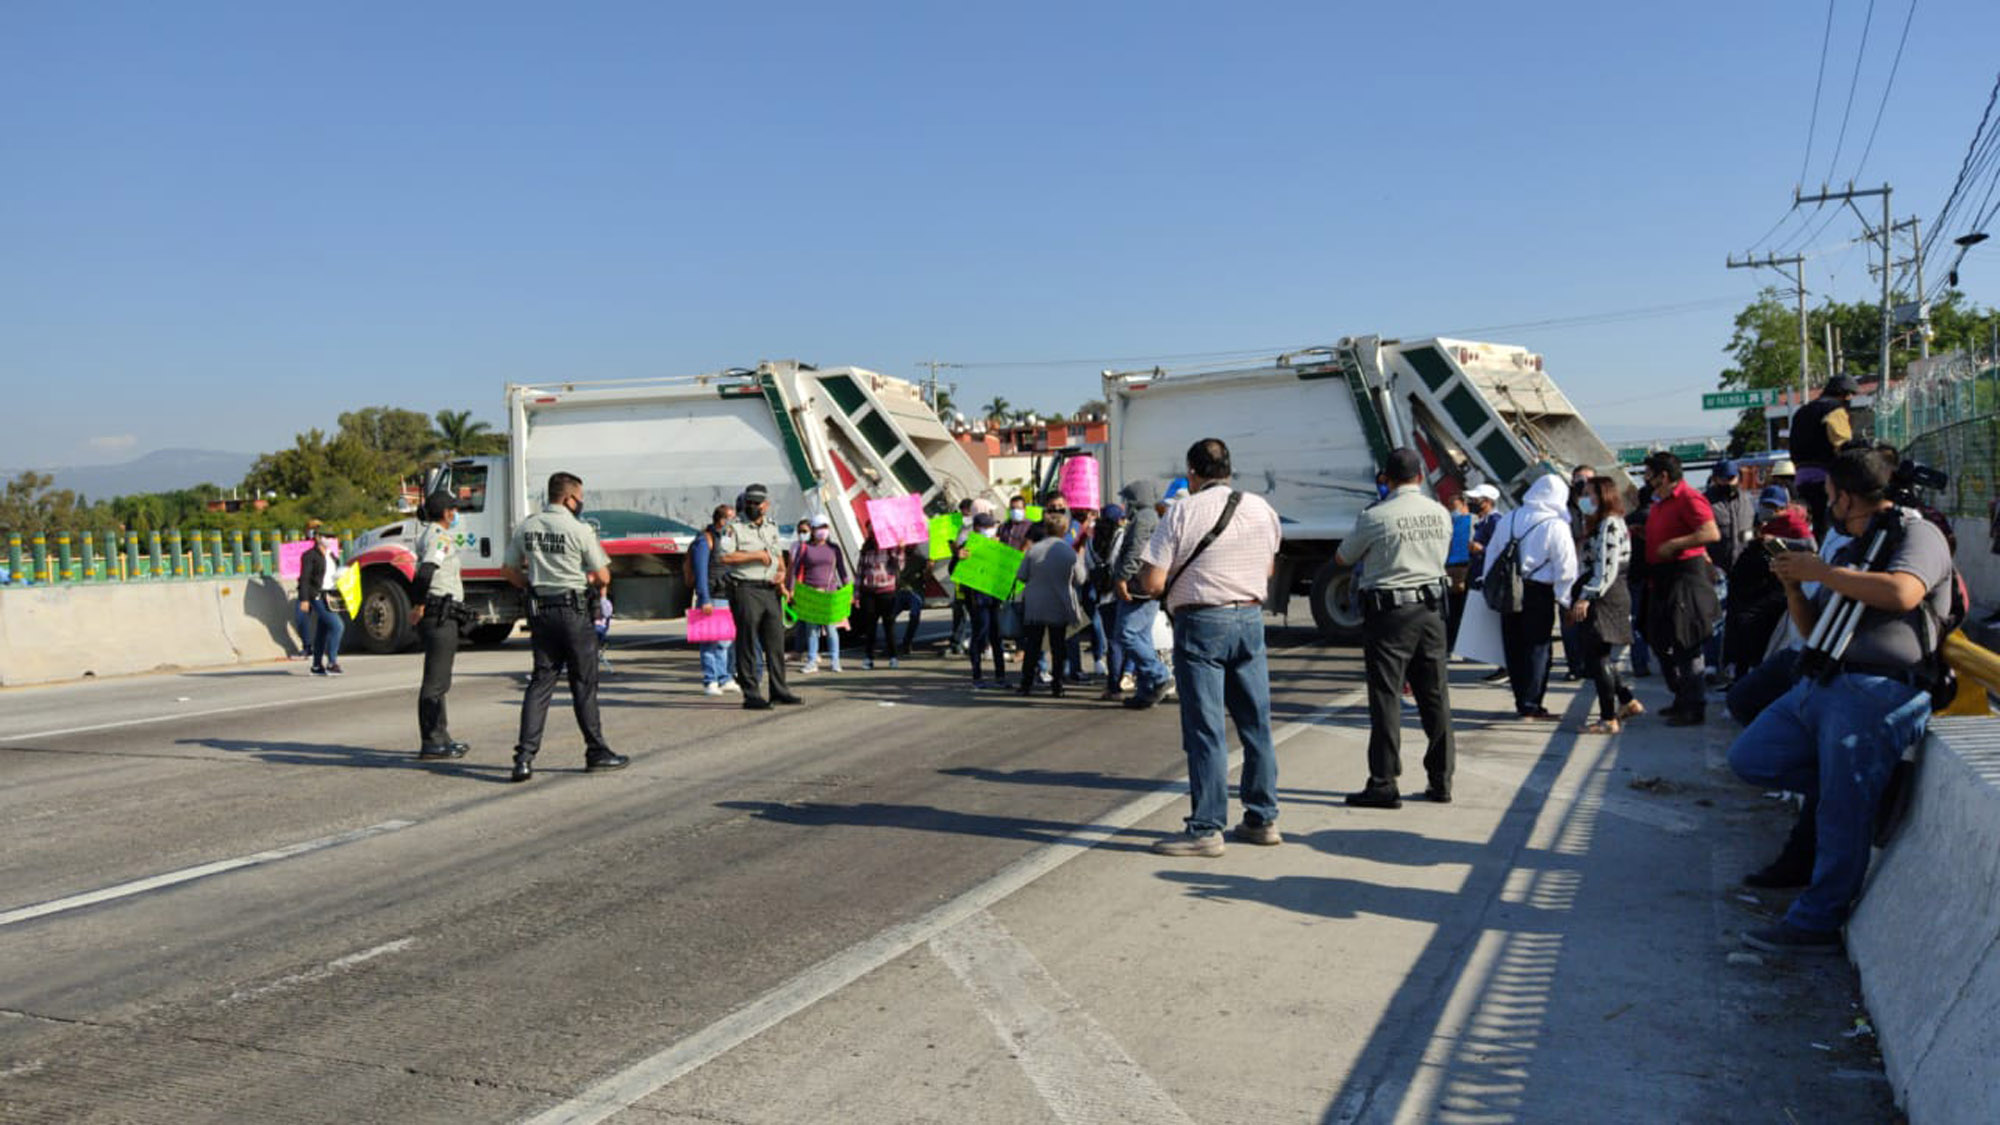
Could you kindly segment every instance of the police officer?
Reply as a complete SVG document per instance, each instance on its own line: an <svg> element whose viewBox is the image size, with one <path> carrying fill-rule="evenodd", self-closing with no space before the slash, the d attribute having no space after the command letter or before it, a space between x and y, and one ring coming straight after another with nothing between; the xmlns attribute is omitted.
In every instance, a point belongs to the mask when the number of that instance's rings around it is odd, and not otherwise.
<svg viewBox="0 0 2000 1125"><path fill-rule="evenodd" d="M470 615L463 602L464 595L460 560L452 529L456 520L458 501L454 493L442 489L426 498L422 511L423 525L416 544L417 566L410 622L417 630L425 654L418 706L421 746L418 757L427 761L464 757L469 745L450 738L445 698L451 686L454 662L462 627Z"/></svg>
<svg viewBox="0 0 2000 1125"><path fill-rule="evenodd" d="M768 490L761 484L750 484L741 495L737 519L717 544L728 585L729 606L736 631L735 678L743 694L742 708L765 711L775 704L798 704L803 701L786 684L783 605L779 592L785 578L785 559L778 525L770 519ZM769 698L760 689L762 671L758 666L759 655L769 671Z"/></svg>
<svg viewBox="0 0 2000 1125"><path fill-rule="evenodd" d="M523 705L511 780L519 782L530 780L558 670L566 666L574 713L586 745L586 768L594 772L623 768L630 758L614 753L603 739L596 696L599 646L593 623L595 601L610 581L609 561L593 530L578 518L584 506L581 479L560 471L549 477L546 506L520 523L509 542L504 561L509 582L528 591L534 664Z"/></svg>
<svg viewBox="0 0 2000 1125"><path fill-rule="evenodd" d="M1429 783L1424 796L1433 802L1448 803L1455 755L1448 692L1446 629L1447 560L1452 533L1450 512L1424 493L1422 458L1408 447L1392 450L1385 464L1390 493L1360 514L1355 531L1342 542L1337 557L1340 564L1361 567L1360 594L1365 616L1365 654L1371 724L1367 786L1345 798L1350 807L1400 808L1401 690L1406 681L1412 688L1428 743L1424 763Z"/></svg>

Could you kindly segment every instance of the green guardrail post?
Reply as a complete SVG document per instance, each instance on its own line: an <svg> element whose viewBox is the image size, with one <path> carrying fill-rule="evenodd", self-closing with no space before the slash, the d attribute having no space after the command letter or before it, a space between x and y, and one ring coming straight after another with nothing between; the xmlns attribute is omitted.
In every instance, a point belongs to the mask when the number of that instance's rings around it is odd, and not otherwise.
<svg viewBox="0 0 2000 1125"><path fill-rule="evenodd" d="M229 573L224 548L224 539L220 529L211 529L208 534L211 575L222 576Z"/></svg>
<svg viewBox="0 0 2000 1125"><path fill-rule="evenodd" d="M50 570L49 555L46 539L44 535L35 535L31 541L33 563L32 578L35 583L47 584L52 581Z"/></svg>
<svg viewBox="0 0 2000 1125"><path fill-rule="evenodd" d="M92 535L87 531L80 534L78 546L79 550L78 566L79 580L92 583L98 579L96 554Z"/></svg>
<svg viewBox="0 0 2000 1125"><path fill-rule="evenodd" d="M59 566L58 580L64 582L75 581L75 559L70 535L66 531L58 534L57 543Z"/></svg>
<svg viewBox="0 0 2000 1125"><path fill-rule="evenodd" d="M144 577L140 562L140 534L134 530L123 533L124 577L125 581L135 581Z"/></svg>
<svg viewBox="0 0 2000 1125"><path fill-rule="evenodd" d="M124 577L123 558L119 548L119 533L115 531L105 531L100 533L100 553L105 581L122 581Z"/></svg>
<svg viewBox="0 0 2000 1125"><path fill-rule="evenodd" d="M180 530L176 528L170 530L167 544L170 555L170 565L166 573L175 578L185 577L187 572L187 561L184 552L184 540Z"/></svg>
<svg viewBox="0 0 2000 1125"><path fill-rule="evenodd" d="M21 538L18 534L10 534L8 538L7 551L7 565L10 581L18 583L24 580L26 576L23 571L23 546Z"/></svg>
<svg viewBox="0 0 2000 1125"><path fill-rule="evenodd" d="M208 562L204 532L198 529L190 533L188 545L190 557L189 577L199 578L206 577L208 573Z"/></svg>
<svg viewBox="0 0 2000 1125"><path fill-rule="evenodd" d="M266 573L265 560L264 533L260 530L252 530L250 537L250 559L251 573L260 576Z"/></svg>
<svg viewBox="0 0 2000 1125"><path fill-rule="evenodd" d="M156 530L148 532L147 541L146 560L144 568L144 576L149 579L155 579L163 576L166 572L166 563L161 534Z"/></svg>

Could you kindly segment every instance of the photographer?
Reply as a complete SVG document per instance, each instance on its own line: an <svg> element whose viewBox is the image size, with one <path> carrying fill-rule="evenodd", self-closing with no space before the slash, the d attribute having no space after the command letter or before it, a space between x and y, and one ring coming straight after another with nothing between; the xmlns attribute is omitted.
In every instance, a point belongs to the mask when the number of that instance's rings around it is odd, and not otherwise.
<svg viewBox="0 0 2000 1125"><path fill-rule="evenodd" d="M1822 612L1831 610L1834 595L1862 607L1843 651L1837 638L1816 638L1801 655L1802 679L1762 713L1731 747L1728 760L1739 777L1758 786L1798 791L1817 802L1815 829L1817 853L1810 884L1777 925L1743 934L1745 944L1772 952L1831 953L1839 951L1839 931L1867 873L1874 816L1892 770L1907 746L1923 736L1931 709L1929 688L1940 620L1949 612L1953 572L1951 551L1942 533L1913 510L1898 506L1889 496L1896 462L1874 449L1840 453L1828 470L1828 512L1833 525L1854 538L1830 563L1807 551L1789 551L1772 560L1772 569L1784 586L1790 618L1810 638ZM1879 534L1884 542L1871 567L1860 569ZM1810 596L1802 587L1814 582L1820 589Z"/></svg>

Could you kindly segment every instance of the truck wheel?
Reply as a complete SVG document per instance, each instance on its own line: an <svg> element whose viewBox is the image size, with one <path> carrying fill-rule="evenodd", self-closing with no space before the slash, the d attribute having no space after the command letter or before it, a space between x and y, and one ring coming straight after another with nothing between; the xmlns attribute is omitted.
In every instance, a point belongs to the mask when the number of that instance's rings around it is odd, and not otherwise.
<svg viewBox="0 0 2000 1125"><path fill-rule="evenodd" d="M408 622L411 605L408 593L400 581L384 576L364 574L362 604L357 620L360 646L367 652L382 654L398 652L412 643L414 634Z"/></svg>
<svg viewBox="0 0 2000 1125"><path fill-rule="evenodd" d="M1310 603L1315 623L1322 637L1331 643L1352 644L1362 640L1363 614L1357 600L1352 568L1342 566L1330 559L1318 571L1312 585Z"/></svg>
<svg viewBox="0 0 2000 1125"><path fill-rule="evenodd" d="M515 623L509 622L504 624L488 624L475 627L469 631L468 639L472 645L482 647L497 646L506 641L514 632Z"/></svg>

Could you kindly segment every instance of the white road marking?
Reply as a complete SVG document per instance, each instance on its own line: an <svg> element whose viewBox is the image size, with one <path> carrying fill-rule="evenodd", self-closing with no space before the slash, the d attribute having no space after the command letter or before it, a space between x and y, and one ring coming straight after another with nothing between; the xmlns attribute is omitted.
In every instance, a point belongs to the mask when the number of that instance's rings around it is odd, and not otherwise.
<svg viewBox="0 0 2000 1125"><path fill-rule="evenodd" d="M264 864L410 827L418 822L406 820L391 820L374 825L244 856L207 863L98 890L0 913L0 927L138 894L242 868Z"/></svg>
<svg viewBox="0 0 2000 1125"><path fill-rule="evenodd" d="M816 965L704 1029L592 1085L573 1098L529 1119L527 1125L584 1125L601 1122L947 930L1008 897L1113 836L1184 796L1184 783L1163 783L1161 788L1122 805L1104 817L1034 851L987 880L915 920L884 930ZM1365 690L1346 692L1302 718L1273 731L1273 745L1279 745L1366 698ZM1240 752L1231 756L1230 767L1240 765Z"/></svg>
<svg viewBox="0 0 2000 1125"><path fill-rule="evenodd" d="M294 704L310 704L333 700L361 698L410 691L410 685L406 683L394 686L276 700L205 710L177 712L170 714L14 735L0 735L0 742L13 743L189 719L257 710L268 710Z"/></svg>
<svg viewBox="0 0 2000 1125"><path fill-rule="evenodd" d="M356 966L383 956L399 952L415 944L415 937L406 937L338 958L318 968L301 973L289 975L255 988L236 991L219 1001L217 1005L229 1005L289 990L343 973Z"/></svg>
<svg viewBox="0 0 2000 1125"><path fill-rule="evenodd" d="M1066 1125L1125 1125L1130 1122L1192 1125L1192 1120L1137 1062L1066 992L1026 946L1005 929L990 913L982 911L931 939L929 947L970 991L980 1010L1012 1052L1054 1116Z"/></svg>

